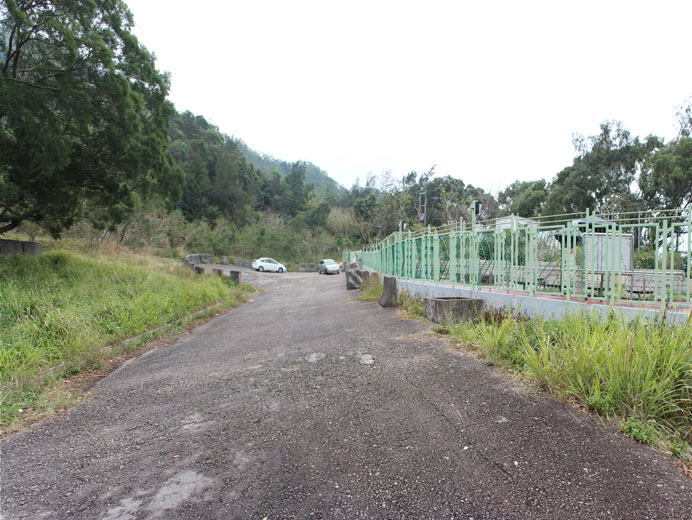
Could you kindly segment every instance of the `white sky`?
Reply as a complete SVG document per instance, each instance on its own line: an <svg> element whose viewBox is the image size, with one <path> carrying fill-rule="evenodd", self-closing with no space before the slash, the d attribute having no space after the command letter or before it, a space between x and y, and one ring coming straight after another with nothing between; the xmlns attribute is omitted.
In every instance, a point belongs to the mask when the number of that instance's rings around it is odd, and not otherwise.
<svg viewBox="0 0 692 520"><path fill-rule="evenodd" d="M318 1L126 0L135 18L135 35L156 56L158 69L171 73L171 99L178 109L204 116L224 133L243 139L251 148L287 161L310 160L346 187L389 168L398 180L410 170L426 171L435 164L438 175L449 175L496 193L515 180L550 179L573 160L572 133L598 134L601 121L618 119L635 135L656 134L669 139L677 135L676 108L692 95L692 1L495 1Z"/></svg>

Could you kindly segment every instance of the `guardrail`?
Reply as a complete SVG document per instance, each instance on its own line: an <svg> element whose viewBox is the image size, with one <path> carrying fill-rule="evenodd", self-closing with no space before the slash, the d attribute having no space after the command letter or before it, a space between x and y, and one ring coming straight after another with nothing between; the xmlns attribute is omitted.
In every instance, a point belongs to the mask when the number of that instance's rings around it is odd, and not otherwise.
<svg viewBox="0 0 692 520"><path fill-rule="evenodd" d="M362 260L364 267L400 278L450 284L493 291L559 296L565 299L631 305L691 307L692 207L681 210L592 214L588 212L549 216L533 219L511 216L478 223L473 214L470 223L461 221L434 228L430 227L413 232L396 232L386 238L359 251L344 252L344 260Z"/></svg>

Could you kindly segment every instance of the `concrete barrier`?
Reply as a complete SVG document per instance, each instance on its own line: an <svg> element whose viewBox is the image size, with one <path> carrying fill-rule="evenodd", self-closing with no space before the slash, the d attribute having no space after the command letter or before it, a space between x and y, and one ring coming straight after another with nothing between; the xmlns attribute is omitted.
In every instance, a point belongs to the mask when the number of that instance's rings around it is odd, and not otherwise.
<svg viewBox="0 0 692 520"><path fill-rule="evenodd" d="M242 283L242 272L240 271L231 270L230 273L231 280L235 283L240 284Z"/></svg>
<svg viewBox="0 0 692 520"><path fill-rule="evenodd" d="M363 282L361 272L354 269L350 269L345 272L346 276L345 275L346 281L346 290L352 290L361 288Z"/></svg>
<svg viewBox="0 0 692 520"><path fill-rule="evenodd" d="M378 301L379 305L383 307L395 307L397 304L397 300L398 296L397 289L396 278L392 276L384 276L383 281L383 289L382 294Z"/></svg>
<svg viewBox="0 0 692 520"><path fill-rule="evenodd" d="M238 257L235 257L233 263L237 266L242 266L243 264L243 259Z"/></svg>
<svg viewBox="0 0 692 520"><path fill-rule="evenodd" d="M251 268L252 266L252 261L250 260L243 259L243 267L247 268Z"/></svg>
<svg viewBox="0 0 692 520"><path fill-rule="evenodd" d="M227 256L222 256L221 259L221 264L224 265L229 265L229 257Z"/></svg>
<svg viewBox="0 0 692 520"><path fill-rule="evenodd" d="M306 272L307 270L307 264L303 263L302 263L300 264L299 265L299 272Z"/></svg>
<svg viewBox="0 0 692 520"><path fill-rule="evenodd" d="M428 319L436 323L458 323L462 321L477 321L481 319L484 311L484 300L473 298L425 298L423 302L424 316Z"/></svg>
<svg viewBox="0 0 692 520"><path fill-rule="evenodd" d="M317 271L317 264L315 263L310 263L309 266L309 270L310 272L314 272Z"/></svg>
<svg viewBox="0 0 692 520"><path fill-rule="evenodd" d="M20 254L30 256L40 256L43 251L41 242L21 241L16 240L0 239L0 256L8 256L16 254Z"/></svg>

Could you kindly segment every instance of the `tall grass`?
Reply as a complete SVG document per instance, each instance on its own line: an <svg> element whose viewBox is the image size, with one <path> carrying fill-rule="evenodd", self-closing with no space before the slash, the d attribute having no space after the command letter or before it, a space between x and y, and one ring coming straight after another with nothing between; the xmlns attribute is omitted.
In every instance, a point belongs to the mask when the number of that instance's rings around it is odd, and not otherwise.
<svg viewBox="0 0 692 520"><path fill-rule="evenodd" d="M370 276L366 282L363 285L360 292L359 299L365 301L377 301L381 297L383 290L383 284L379 277L380 276Z"/></svg>
<svg viewBox="0 0 692 520"><path fill-rule="evenodd" d="M98 367L106 354L106 347L170 322L218 302L236 305L244 298L243 291L211 276L197 276L191 271L164 259L157 259L152 265L142 256L106 257L63 251L51 251L40 257L14 256L0 259L0 386L3 393L2 410L3 421L12 415L18 406L29 407L42 388L54 378L67 376Z"/></svg>
<svg viewBox="0 0 692 520"><path fill-rule="evenodd" d="M640 320L627 323L613 316L606 319L573 315L560 320L526 320L508 316L500 319L449 326L451 340L480 350L492 361L517 369L540 386L563 398L572 399L600 415L620 419L623 430L639 440L652 442L661 436L692 441L692 324L683 327L665 326Z"/></svg>
<svg viewBox="0 0 692 520"><path fill-rule="evenodd" d="M422 302L419 299L405 291L399 291L397 297L397 305L404 316L410 319L422 320L424 316L424 310Z"/></svg>

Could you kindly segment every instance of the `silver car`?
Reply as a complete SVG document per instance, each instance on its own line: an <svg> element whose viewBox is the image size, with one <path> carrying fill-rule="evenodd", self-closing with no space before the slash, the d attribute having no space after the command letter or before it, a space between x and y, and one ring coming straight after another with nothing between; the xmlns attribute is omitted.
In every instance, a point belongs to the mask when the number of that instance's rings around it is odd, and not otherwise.
<svg viewBox="0 0 692 520"><path fill-rule="evenodd" d="M332 259L324 259L319 262L318 267L318 274L339 274L340 270L339 265Z"/></svg>

